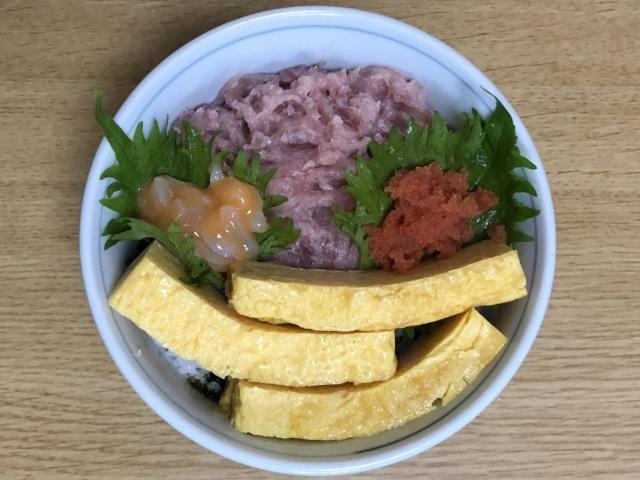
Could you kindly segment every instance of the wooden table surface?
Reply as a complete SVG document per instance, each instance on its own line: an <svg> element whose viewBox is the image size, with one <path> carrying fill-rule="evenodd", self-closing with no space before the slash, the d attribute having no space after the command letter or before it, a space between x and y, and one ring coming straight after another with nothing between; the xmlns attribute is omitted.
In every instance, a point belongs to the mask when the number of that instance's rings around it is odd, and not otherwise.
<svg viewBox="0 0 640 480"><path fill-rule="evenodd" d="M372 9L416 25L446 41L490 75L523 117L541 153L553 191L558 225L558 263L553 297L542 331L523 367L498 400L459 434L419 457L358 478L499 479L552 478L640 479L640 3L636 1L458 1L390 0L377 2L355 1L347 5ZM151 68L185 42L221 23L259 10L303 2L251 1L57 1L3 0L0 4L0 208L3 224L0 245L0 479L199 479L222 478L263 479L280 477L240 466L204 450L169 427L142 402L119 373L98 336L84 294L77 251L79 211L84 181L101 135L92 118L94 89L101 86L107 93L107 109L113 112Z"/></svg>

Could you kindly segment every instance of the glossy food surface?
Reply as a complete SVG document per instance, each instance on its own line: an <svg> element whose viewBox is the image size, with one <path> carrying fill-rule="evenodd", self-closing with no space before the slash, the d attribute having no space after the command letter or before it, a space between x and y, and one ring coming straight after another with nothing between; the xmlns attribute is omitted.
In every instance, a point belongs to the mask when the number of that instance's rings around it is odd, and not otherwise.
<svg viewBox="0 0 640 480"><path fill-rule="evenodd" d="M258 191L251 185L231 177L216 177L214 171L209 187L203 188L165 176L155 177L143 187L138 196L138 206L140 217L165 230L173 222L177 223L183 232L195 238L196 252L208 262L214 270L225 271L232 261L256 258L258 251L258 245L253 232L263 232L269 227L262 211L263 202Z"/></svg>

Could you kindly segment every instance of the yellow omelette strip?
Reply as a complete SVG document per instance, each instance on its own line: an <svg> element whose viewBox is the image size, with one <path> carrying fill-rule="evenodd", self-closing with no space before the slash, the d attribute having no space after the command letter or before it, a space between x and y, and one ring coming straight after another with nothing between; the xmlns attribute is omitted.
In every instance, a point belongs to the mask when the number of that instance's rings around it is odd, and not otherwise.
<svg viewBox="0 0 640 480"><path fill-rule="evenodd" d="M443 319L471 308L508 302L526 295L526 279L516 251L505 245L487 241L468 246L449 259L427 261L405 275L380 271L337 271L300 269L259 262L242 262L232 268L227 285L229 302L239 314L277 324L289 323L308 329L322 331L382 331L427 323Z"/></svg>
<svg viewBox="0 0 640 480"><path fill-rule="evenodd" d="M390 331L369 333L322 333L304 330L294 326L273 325L243 317L227 306L225 297L211 288L196 288L185 285L178 279L185 274L181 265L169 252L157 243L153 243L130 268L113 291L109 299L110 305L167 348L183 358L196 361L200 366L222 377L229 375L238 378L280 385L299 386L340 384L347 382L361 383L387 379L395 373L396 365L394 332Z"/></svg>
<svg viewBox="0 0 640 480"><path fill-rule="evenodd" d="M367 436L402 425L435 409L434 402L439 399L445 404L457 396L501 350L506 341L504 336L474 309L447 320L434 334L421 336L405 358L401 358L397 373L390 380L363 385L344 385L324 387L291 388L240 381L232 381L225 391L220 405L229 412L233 425L242 432L271 437L317 440L334 440Z"/></svg>

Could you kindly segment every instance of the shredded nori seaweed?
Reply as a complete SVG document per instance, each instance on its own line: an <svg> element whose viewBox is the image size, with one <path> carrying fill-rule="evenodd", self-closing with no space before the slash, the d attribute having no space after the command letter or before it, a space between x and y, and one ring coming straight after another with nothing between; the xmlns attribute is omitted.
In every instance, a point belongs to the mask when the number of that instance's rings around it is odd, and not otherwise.
<svg viewBox="0 0 640 480"><path fill-rule="evenodd" d="M227 379L220 378L211 372L206 372L203 376L193 375L189 376L187 380L190 385L206 397L218 403L218 401L223 391L227 381Z"/></svg>

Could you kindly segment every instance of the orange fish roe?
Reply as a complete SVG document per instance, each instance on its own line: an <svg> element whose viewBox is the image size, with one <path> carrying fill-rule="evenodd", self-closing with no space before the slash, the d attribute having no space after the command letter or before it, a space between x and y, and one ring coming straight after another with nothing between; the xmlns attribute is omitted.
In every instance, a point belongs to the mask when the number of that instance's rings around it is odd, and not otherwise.
<svg viewBox="0 0 640 480"><path fill-rule="evenodd" d="M467 172L443 172L436 161L427 166L396 173L384 189L394 199L394 206L385 219L381 227L369 227L367 231L369 238L369 245L373 259L385 269L399 272L408 270L417 265L425 254L437 253L441 257L447 257L454 254L475 235L467 220L479 215L497 204L498 199L494 193L485 189L479 188L471 192L467 191ZM497 226L492 231L496 239L506 236L504 229Z"/></svg>

